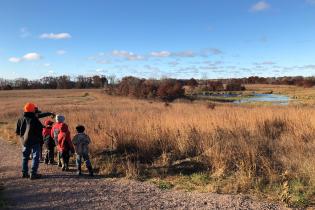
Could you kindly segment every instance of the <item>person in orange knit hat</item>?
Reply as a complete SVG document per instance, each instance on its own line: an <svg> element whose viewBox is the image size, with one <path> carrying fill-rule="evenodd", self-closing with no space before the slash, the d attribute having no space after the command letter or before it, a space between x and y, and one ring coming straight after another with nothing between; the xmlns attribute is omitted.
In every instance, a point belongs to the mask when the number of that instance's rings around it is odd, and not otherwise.
<svg viewBox="0 0 315 210"><path fill-rule="evenodd" d="M26 103L24 107L24 113L22 117L18 120L16 129L16 133L20 138L22 146L22 153L23 157L22 162L22 177L25 178L37 179L41 177L41 175L37 173L39 165L40 149L40 144L43 140L42 133L43 125L39 120L35 113L36 111L36 105L33 103ZM32 152L33 156L30 176L28 173L28 163L29 157Z"/></svg>

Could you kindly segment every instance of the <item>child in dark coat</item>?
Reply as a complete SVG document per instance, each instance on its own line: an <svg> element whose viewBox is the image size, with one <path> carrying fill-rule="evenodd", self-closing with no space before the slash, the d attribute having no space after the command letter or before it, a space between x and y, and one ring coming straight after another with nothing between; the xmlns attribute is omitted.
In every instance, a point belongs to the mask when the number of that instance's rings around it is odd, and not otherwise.
<svg viewBox="0 0 315 210"><path fill-rule="evenodd" d="M43 128L43 132L42 132L45 148L45 158L44 160L45 164L53 164L54 162L54 149L56 145L55 144L54 140L51 136L51 130L54 122L48 119L49 120L45 120L44 123L45 127Z"/></svg>
<svg viewBox="0 0 315 210"><path fill-rule="evenodd" d="M86 166L89 172L89 176L93 176L93 171L91 163L89 157L89 151L88 146L90 143L91 142L89 137L88 135L84 133L85 129L85 127L81 125L78 125L76 128L77 134L74 136L72 141L75 147L76 155L76 161L78 173L78 175L81 175L82 174L81 170L82 158L84 162L85 161Z"/></svg>
<svg viewBox="0 0 315 210"><path fill-rule="evenodd" d="M68 128L67 124L63 123L62 122L60 131L58 135L58 144L57 148L59 153L60 153L61 158L62 168L63 171L67 171L69 168L69 164L70 154L75 152L74 147L71 141L70 132Z"/></svg>

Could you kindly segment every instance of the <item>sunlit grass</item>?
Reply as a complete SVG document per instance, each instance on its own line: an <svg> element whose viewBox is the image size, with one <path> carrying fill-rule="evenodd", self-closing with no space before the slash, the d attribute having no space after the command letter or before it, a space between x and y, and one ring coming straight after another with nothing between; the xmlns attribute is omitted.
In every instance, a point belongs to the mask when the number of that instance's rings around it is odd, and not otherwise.
<svg viewBox="0 0 315 210"><path fill-rule="evenodd" d="M43 111L51 111L64 114L73 135L76 124L84 124L92 140L91 148L95 162L101 173L110 176L123 176L141 179L158 179L157 184L166 189L173 188L225 193L250 193L284 201L291 205L307 206L314 199L315 173L315 158L313 154L315 150L315 110L310 106L258 106L218 105L212 110L204 102L184 103L172 103L166 107L164 103L107 96L99 90L36 90L32 91L0 91L0 125L1 137L15 139L14 132L14 126L16 119L23 113L22 109L25 102L32 101L38 104Z"/></svg>

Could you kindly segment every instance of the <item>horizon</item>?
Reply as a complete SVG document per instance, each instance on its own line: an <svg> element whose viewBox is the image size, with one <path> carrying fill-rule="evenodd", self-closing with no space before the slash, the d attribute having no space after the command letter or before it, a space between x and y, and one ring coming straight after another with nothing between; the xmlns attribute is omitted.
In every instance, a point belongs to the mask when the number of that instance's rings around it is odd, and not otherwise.
<svg viewBox="0 0 315 210"><path fill-rule="evenodd" d="M283 1L268 0L262 1L247 0L239 1L217 0L209 1L169 1L149 2L142 0L130 2L109 0L105 1L98 0L79 2L72 0L65 2L60 0L45 2L34 0L28 1L6 0L0 2L0 22L2 26L0 30L0 78L9 79L24 78L35 80L47 76L67 75L71 76L114 75L120 78L127 76L133 76L143 78L156 78L167 77L181 79L200 79L204 78L215 79L241 78L253 76L266 77L302 76L307 77L315 75L315 55L312 51L315 47L315 26L312 21L315 17L315 0L292 0L289 5Z"/></svg>

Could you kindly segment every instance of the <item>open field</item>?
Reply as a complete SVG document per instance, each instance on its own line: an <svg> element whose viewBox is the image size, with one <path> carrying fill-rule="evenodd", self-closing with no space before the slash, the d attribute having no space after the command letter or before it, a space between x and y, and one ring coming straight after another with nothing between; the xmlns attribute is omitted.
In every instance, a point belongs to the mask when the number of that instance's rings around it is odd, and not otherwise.
<svg viewBox="0 0 315 210"><path fill-rule="evenodd" d="M172 103L168 105L158 102L106 96L99 90L34 90L30 91L0 91L0 136L7 139L16 140L14 132L16 119L22 114L23 105L29 101L33 101L44 111L51 111L64 114L72 132L77 123L85 124L88 133L92 139L92 149L95 163L98 167L100 173L109 176L125 176L153 182L163 189L172 188L208 192L231 193L245 193L285 202L292 206L301 206L314 205L315 193L315 122L315 110L310 106L253 106L219 105L213 109L209 109L204 102L184 103ZM296 89L296 93L304 94L302 90Z"/></svg>

